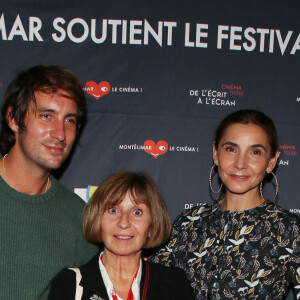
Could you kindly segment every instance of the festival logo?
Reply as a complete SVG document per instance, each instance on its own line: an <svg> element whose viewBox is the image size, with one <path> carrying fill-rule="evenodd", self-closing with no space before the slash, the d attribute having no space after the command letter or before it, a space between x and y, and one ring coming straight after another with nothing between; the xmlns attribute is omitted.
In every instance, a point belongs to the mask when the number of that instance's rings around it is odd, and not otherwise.
<svg viewBox="0 0 300 300"><path fill-rule="evenodd" d="M86 193L86 197L88 203L90 199L98 187L99 186L93 186L89 185L87 188Z"/></svg>
<svg viewBox="0 0 300 300"><path fill-rule="evenodd" d="M191 153L195 153L199 152L199 147L188 145L178 146L180 145L169 145L168 141L162 140L161 140L156 143L152 140L147 140L142 144L120 144L119 146L119 150L125 151L127 150L132 151L140 150L144 151L156 159L161 155L164 154L169 151L170 152L178 152L185 153L189 152Z"/></svg>
<svg viewBox="0 0 300 300"><path fill-rule="evenodd" d="M145 152L151 155L156 159L159 156L167 152L168 150L168 144L166 141L162 140L161 140L156 143L152 140L148 140L144 142L144 148Z"/></svg>
<svg viewBox="0 0 300 300"><path fill-rule="evenodd" d="M231 84L222 84L220 88L216 89L205 89L207 88L189 90L189 96L196 97L197 101L197 104L203 105L218 106L231 106L235 107L237 104L237 97L245 96L241 85Z"/></svg>
<svg viewBox="0 0 300 300"><path fill-rule="evenodd" d="M102 97L110 93L111 89L111 87L110 83L106 81L102 81L98 84L94 81L88 81L85 86L85 91L90 95L91 95L98 100Z"/></svg>
<svg viewBox="0 0 300 300"><path fill-rule="evenodd" d="M229 84L222 84L221 86L222 90L228 90L230 95L235 96L244 96L244 93L241 85Z"/></svg>
<svg viewBox="0 0 300 300"><path fill-rule="evenodd" d="M95 81L88 81L85 86L84 89L88 94L94 97L97 101L102 97L107 95L111 92L116 94L117 93L122 93L139 94L143 93L143 88L141 87L135 87L128 85L130 86L124 85L126 86L111 86L110 82L105 81L101 81L98 85Z"/></svg>
<svg viewBox="0 0 300 300"><path fill-rule="evenodd" d="M278 160L278 165L281 166L289 166L291 158L297 156L298 153L297 152L295 145L281 144L279 145L280 153Z"/></svg>
<svg viewBox="0 0 300 300"><path fill-rule="evenodd" d="M86 188L74 188L74 193L76 194L80 197L86 202L88 203L90 199L98 187L99 186L94 186L90 185Z"/></svg>

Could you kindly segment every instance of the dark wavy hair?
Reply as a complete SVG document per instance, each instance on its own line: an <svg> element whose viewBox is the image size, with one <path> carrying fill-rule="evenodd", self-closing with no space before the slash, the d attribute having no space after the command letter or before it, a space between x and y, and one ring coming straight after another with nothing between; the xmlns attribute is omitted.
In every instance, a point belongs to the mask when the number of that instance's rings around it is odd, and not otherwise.
<svg viewBox="0 0 300 300"><path fill-rule="evenodd" d="M13 80L8 87L5 94L1 112L0 150L3 155L9 152L15 143L15 134L8 125L7 116L7 110L11 107L10 115L15 121L19 128L20 133L26 130L24 120L31 101L36 101L35 96L35 91L41 91L48 94L52 94L55 93L74 100L77 105L77 137L79 136L85 123L87 107L85 95L81 83L77 78L68 68L58 65L38 65L18 74ZM67 92L69 95L60 92L59 90Z"/></svg>
<svg viewBox="0 0 300 300"><path fill-rule="evenodd" d="M258 126L264 130L267 136L271 151L271 157L274 157L279 149L278 144L278 138L276 129L274 124L272 120L261 111L253 110L247 109L249 110L242 110L236 111L230 114L223 119L217 128L215 132L215 136L214 140L216 149L218 149L219 143L223 136L226 130L230 125L238 123L243 124L253 124Z"/></svg>

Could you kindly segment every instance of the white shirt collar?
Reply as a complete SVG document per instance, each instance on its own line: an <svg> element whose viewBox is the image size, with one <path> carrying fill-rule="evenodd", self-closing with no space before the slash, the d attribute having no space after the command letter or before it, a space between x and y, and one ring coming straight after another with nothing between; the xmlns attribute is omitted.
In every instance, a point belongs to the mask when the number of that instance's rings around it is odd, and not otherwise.
<svg viewBox="0 0 300 300"><path fill-rule="evenodd" d="M101 252L98 260L99 262L99 267L103 280L105 286L109 297L109 300L113 300L112 295L113 290L114 288L109 276L103 263L102 262L101 257L103 254L103 252ZM142 261L140 258L140 264L137 276L133 281L132 286L132 290L134 298L134 300L140 300L140 285L142 273ZM121 298L117 295L118 300L122 300L122 298Z"/></svg>

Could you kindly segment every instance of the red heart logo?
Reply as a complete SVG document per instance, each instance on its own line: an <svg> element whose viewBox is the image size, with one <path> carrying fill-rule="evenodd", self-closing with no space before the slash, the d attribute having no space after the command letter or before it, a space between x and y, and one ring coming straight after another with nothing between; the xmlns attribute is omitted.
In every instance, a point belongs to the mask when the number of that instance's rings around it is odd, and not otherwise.
<svg viewBox="0 0 300 300"><path fill-rule="evenodd" d="M168 150L168 144L167 142L163 140L159 141L156 143L152 140L148 140L144 142L144 151L151 155L156 159L159 156L167 152Z"/></svg>
<svg viewBox="0 0 300 300"><path fill-rule="evenodd" d="M105 81L100 82L97 86L97 83L93 81L88 81L85 86L86 92L94 97L98 100L103 96L107 95L111 90L111 87L109 82Z"/></svg>

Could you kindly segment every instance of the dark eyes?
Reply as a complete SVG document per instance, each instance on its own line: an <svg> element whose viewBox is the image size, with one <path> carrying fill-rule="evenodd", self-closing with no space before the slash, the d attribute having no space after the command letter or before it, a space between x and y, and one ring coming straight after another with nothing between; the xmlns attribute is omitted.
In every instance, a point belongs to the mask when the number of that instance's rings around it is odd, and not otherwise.
<svg viewBox="0 0 300 300"><path fill-rule="evenodd" d="M68 125L76 125L77 121L76 118L73 117L69 117L65 119L65 123ZM52 115L48 113L42 113L39 115L41 119L47 121L51 121L52 119Z"/></svg>
<svg viewBox="0 0 300 300"><path fill-rule="evenodd" d="M40 115L41 117L45 119L49 119L50 117L50 115L46 113L44 113Z"/></svg>
<svg viewBox="0 0 300 300"><path fill-rule="evenodd" d="M233 148L234 147L228 146L224 149L228 152L233 152L236 150Z"/></svg>
<svg viewBox="0 0 300 300"><path fill-rule="evenodd" d="M255 155L261 155L262 154L260 150L254 150L252 153Z"/></svg>
<svg viewBox="0 0 300 300"><path fill-rule="evenodd" d="M76 119L72 118L68 118L67 120L66 118L66 122L72 124L76 125L74 124L76 124Z"/></svg>
<svg viewBox="0 0 300 300"><path fill-rule="evenodd" d="M231 146L227 146L226 148L225 146L225 151L228 152L236 152L236 149L235 148ZM262 155L262 151L258 149L253 150L250 154L253 155Z"/></svg>
<svg viewBox="0 0 300 300"><path fill-rule="evenodd" d="M141 216L143 213L144 212L140 209L134 209L132 212L133 215L136 216ZM108 208L108 212L112 214L115 214L119 212L117 208L115 207L110 207L112 208Z"/></svg>
<svg viewBox="0 0 300 300"><path fill-rule="evenodd" d="M133 211L133 214L137 216L141 216L143 213L141 209L137 209Z"/></svg>
<svg viewBox="0 0 300 300"><path fill-rule="evenodd" d="M112 207L107 210L111 213L116 213L119 211L114 207Z"/></svg>

